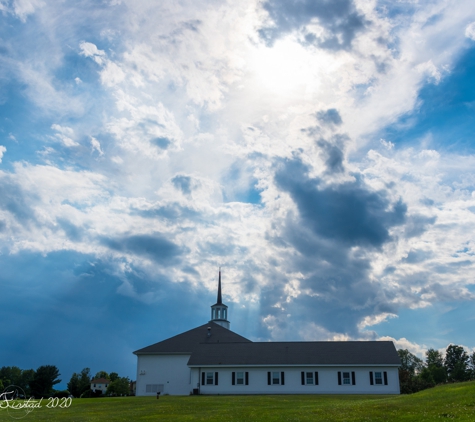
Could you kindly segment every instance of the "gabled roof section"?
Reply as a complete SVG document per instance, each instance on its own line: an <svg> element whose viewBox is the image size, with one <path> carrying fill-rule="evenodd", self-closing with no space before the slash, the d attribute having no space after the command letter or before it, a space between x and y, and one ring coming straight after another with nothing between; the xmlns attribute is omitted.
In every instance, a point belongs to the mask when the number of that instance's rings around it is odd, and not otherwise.
<svg viewBox="0 0 475 422"><path fill-rule="evenodd" d="M135 355L152 354L190 354L196 350L200 344L206 344L231 343L235 344L240 343L251 343L251 341L211 321L210 322L183 333L162 341L133 352ZM208 336L208 327L211 327L210 336Z"/></svg>
<svg viewBox="0 0 475 422"><path fill-rule="evenodd" d="M92 379L90 383L103 384L104 384L112 382L108 379L103 378L100 378L96 379Z"/></svg>
<svg viewBox="0 0 475 422"><path fill-rule="evenodd" d="M226 344L201 344L193 353L188 362L188 366L217 365L400 365L400 360L394 345L391 341L327 341L323 342L257 342Z"/></svg>

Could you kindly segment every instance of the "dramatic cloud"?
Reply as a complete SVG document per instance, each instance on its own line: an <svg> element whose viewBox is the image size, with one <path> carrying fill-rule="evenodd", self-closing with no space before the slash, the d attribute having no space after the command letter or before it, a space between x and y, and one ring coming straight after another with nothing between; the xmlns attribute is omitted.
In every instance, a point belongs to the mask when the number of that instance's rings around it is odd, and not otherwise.
<svg viewBox="0 0 475 422"><path fill-rule="evenodd" d="M154 235L135 235L123 238L113 239L104 239L103 243L110 248L114 250L126 252L138 255L143 255L160 263L167 263L171 264L174 257L179 254L179 250L175 244L164 238L159 233Z"/></svg>
<svg viewBox="0 0 475 422"><path fill-rule="evenodd" d="M352 0L339 0L333 1L325 0L313 1L309 0L299 1L270 0L263 3L263 7L267 11L272 22L272 26L262 28L259 33L267 42L272 43L275 39L293 31L299 32L306 43L314 44L320 47L333 50L348 49L357 32L364 29L367 23L363 15L357 11Z"/></svg>
<svg viewBox="0 0 475 422"><path fill-rule="evenodd" d="M323 181L317 178L313 179L308 177L309 169L297 159L285 163L283 167L276 175L277 184L283 190L288 192L296 204L304 226L311 229L317 236L340 242L348 247L359 246L378 248L384 243L390 240L388 229L392 226L403 224L407 208L400 200L396 204L390 205L384 192L370 192L358 178L353 182L349 182L334 186L321 186Z"/></svg>

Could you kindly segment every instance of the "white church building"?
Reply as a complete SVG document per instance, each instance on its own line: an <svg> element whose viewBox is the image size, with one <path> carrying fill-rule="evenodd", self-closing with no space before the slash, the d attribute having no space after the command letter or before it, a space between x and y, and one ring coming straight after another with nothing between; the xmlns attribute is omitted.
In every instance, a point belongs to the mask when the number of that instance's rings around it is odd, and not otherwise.
<svg viewBox="0 0 475 422"><path fill-rule="evenodd" d="M133 352L137 357L136 395L141 396L155 395L159 393L173 395L212 394L400 394L398 371L400 360L394 345L391 341L326 341L304 342L253 342L231 331L227 313L229 308L222 303L221 286L221 273L219 273L217 303L211 306L211 320L203 325Z"/></svg>

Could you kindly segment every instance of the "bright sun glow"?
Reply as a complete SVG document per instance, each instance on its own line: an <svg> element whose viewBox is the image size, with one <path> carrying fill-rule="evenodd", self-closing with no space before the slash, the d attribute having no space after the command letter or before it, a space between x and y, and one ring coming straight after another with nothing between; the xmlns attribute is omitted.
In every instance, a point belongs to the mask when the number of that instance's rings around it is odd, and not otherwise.
<svg viewBox="0 0 475 422"><path fill-rule="evenodd" d="M249 69L252 73L259 87L270 91L277 95L286 96L296 91L307 90L310 88L314 89L317 81L316 74L318 69L312 65L312 56L299 44L290 40L284 40L276 43L272 48L261 46L255 50L251 59Z"/></svg>

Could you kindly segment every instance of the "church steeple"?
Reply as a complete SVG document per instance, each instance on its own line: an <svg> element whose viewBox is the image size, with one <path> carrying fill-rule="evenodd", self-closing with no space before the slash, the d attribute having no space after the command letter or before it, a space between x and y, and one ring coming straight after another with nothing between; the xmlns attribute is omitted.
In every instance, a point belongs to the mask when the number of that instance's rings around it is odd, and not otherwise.
<svg viewBox="0 0 475 422"><path fill-rule="evenodd" d="M221 271L219 268L218 290L217 299L217 304L222 304L222 300L221 285Z"/></svg>
<svg viewBox="0 0 475 422"><path fill-rule="evenodd" d="M218 288L217 299L217 303L211 306L211 321L224 327L224 328L230 329L230 323L227 319L227 311L228 307L222 303L221 282L221 271L219 268Z"/></svg>

